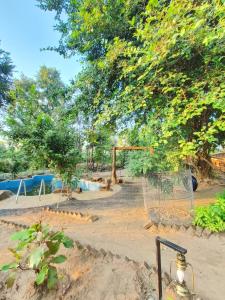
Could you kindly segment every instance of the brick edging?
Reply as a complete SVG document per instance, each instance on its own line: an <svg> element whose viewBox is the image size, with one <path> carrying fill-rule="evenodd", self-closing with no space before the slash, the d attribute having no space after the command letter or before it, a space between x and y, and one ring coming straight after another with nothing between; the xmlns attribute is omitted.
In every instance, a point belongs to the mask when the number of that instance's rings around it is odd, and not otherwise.
<svg viewBox="0 0 225 300"><path fill-rule="evenodd" d="M92 215L87 213L83 213L75 211L65 210L57 209L49 207L44 207L43 209L44 211L48 211L52 213L57 214L68 216L69 215L79 219L83 219L87 221L94 222L100 219L99 218L97 215Z"/></svg>
<svg viewBox="0 0 225 300"><path fill-rule="evenodd" d="M184 233L188 233L193 236L199 237L200 238L204 238L208 239L208 238L213 236L220 237L225 237L225 232L218 232L220 233L210 231L210 230L205 228L205 229L198 226L190 225L183 225L171 224L171 225L163 223L164 222L155 222L149 221L148 223L144 225L144 229L152 231L157 230L169 230L178 231Z"/></svg>

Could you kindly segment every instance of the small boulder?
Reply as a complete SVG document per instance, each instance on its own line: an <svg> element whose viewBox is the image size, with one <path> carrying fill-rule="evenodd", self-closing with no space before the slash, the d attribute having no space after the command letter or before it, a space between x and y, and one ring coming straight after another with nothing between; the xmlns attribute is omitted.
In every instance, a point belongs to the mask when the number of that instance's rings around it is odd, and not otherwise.
<svg viewBox="0 0 225 300"><path fill-rule="evenodd" d="M79 194L82 193L82 188L81 187L77 187L75 191L75 192Z"/></svg>
<svg viewBox="0 0 225 300"><path fill-rule="evenodd" d="M11 191L6 190L2 190L1 192L0 190L0 201L3 200L7 199L14 195Z"/></svg>
<svg viewBox="0 0 225 300"><path fill-rule="evenodd" d="M198 226L197 225L195 232L195 236L200 237L202 236L203 228L202 228Z"/></svg>
<svg viewBox="0 0 225 300"><path fill-rule="evenodd" d="M158 214L156 212L152 211L150 211L149 215L152 222L155 223L159 223L160 222L160 218Z"/></svg>
<svg viewBox="0 0 225 300"><path fill-rule="evenodd" d="M150 229L153 224L150 220L149 222L148 222L144 225L144 229L148 230L149 229Z"/></svg>
<svg viewBox="0 0 225 300"><path fill-rule="evenodd" d="M207 239L209 238L212 233L209 229L205 228L202 233L202 237L203 237Z"/></svg>

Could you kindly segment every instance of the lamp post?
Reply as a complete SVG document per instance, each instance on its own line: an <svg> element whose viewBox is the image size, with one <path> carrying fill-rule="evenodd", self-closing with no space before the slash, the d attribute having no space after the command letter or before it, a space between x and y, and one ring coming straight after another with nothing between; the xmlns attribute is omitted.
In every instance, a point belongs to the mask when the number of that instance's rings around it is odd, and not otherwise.
<svg viewBox="0 0 225 300"><path fill-rule="evenodd" d="M188 265L192 266L190 264L186 262L185 254L187 253L187 249L184 248L167 240L157 236L155 242L156 240L156 254L158 270L158 300L162 300L162 280L161 259L161 250L160 245L162 244L172 249L177 252L176 261L176 273L177 279L175 282L176 294L182 297L189 297L192 295L186 285L184 278L187 267ZM194 286L194 276L193 278L193 288ZM171 272L171 266L170 268L170 274ZM193 274L193 269L192 272Z"/></svg>

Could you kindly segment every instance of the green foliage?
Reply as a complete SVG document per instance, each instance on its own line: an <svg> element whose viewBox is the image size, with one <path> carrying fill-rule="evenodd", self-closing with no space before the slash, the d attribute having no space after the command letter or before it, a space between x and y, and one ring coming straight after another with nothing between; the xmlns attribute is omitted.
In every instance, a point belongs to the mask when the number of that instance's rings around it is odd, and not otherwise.
<svg viewBox="0 0 225 300"><path fill-rule="evenodd" d="M13 71L14 67L11 60L9 53L4 51L3 49L0 49L0 107L9 100L10 100L9 93L9 92L12 82Z"/></svg>
<svg viewBox="0 0 225 300"><path fill-rule="evenodd" d="M220 232L225 231L225 192L221 193L223 194L218 195L217 199L215 203L208 206L202 207L198 207L195 209L195 213L194 224L201 227L206 228L214 232Z"/></svg>
<svg viewBox="0 0 225 300"><path fill-rule="evenodd" d="M14 248L9 248L9 250L13 255L15 260L11 263L2 265L0 269L3 272L10 272L7 281L7 286L11 288L14 283L17 270L34 270L36 275L35 284L39 286L42 285L50 289L54 288L58 280L58 273L55 264L59 264L65 262L66 258L64 255L57 255L61 245L62 245L66 248L73 248L73 241L65 235L63 231L51 232L47 226L40 223L37 223L24 230L14 233L11 237L11 239L18 242L17 246Z"/></svg>
<svg viewBox="0 0 225 300"><path fill-rule="evenodd" d="M11 177L13 177L20 172L27 170L27 169L29 165L27 161L25 153L19 149L17 149L13 147L7 147L2 144L0 144L0 173L10 173L14 176Z"/></svg>
<svg viewBox="0 0 225 300"><path fill-rule="evenodd" d="M12 104L8 107L8 113L6 118L7 128L5 133L11 141L22 149L29 161L31 167L36 168L51 168L67 182L71 180L72 176L76 169L76 165L80 158L78 147L78 140L76 132L67 115L67 110L66 106L67 100L66 92L67 90L60 79L60 74L54 69L42 66L37 76L37 80L33 80L22 76L22 79L14 81L14 89L11 90L11 95L14 100Z"/></svg>
<svg viewBox="0 0 225 300"><path fill-rule="evenodd" d="M156 149L165 148L164 154L172 162L174 158L176 163L188 157L191 164L195 166L203 177L210 176L210 167L208 163L210 154L218 146L224 144L225 87L224 83L225 9L224 2L215 0L196 1L190 0L161 1L117 0L109 1L97 0L67 1L39 0L40 7L45 10L56 11L57 28L62 35L59 47L55 49L61 54L66 55L78 52L83 54L87 63L86 68L79 77L74 86L74 93L77 97L73 109L84 107L87 115L94 113L94 122L103 126L109 123L114 129L117 125L120 130L126 128L137 127L151 132L155 140L148 144L156 147Z"/></svg>

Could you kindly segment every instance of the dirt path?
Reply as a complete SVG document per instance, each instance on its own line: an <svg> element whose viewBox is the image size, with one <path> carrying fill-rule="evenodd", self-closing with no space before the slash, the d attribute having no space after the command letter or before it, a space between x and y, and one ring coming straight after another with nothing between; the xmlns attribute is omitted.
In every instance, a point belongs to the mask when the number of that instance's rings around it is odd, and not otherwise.
<svg viewBox="0 0 225 300"><path fill-rule="evenodd" d="M224 277L225 279L225 237L212 237L205 239L191 236L187 233L167 232L163 231L159 232L148 232L142 228L147 219L143 206L143 200L140 196L140 188L125 185L122 192L123 197L104 198L99 200L71 201L64 202L60 204L60 209L86 212L100 216L99 220L93 223L81 222L69 216L63 216L44 211L44 212L27 213L23 215L5 217L4 218L27 224L30 224L42 218L45 222L49 224L54 228L59 228L63 227L70 236L79 240L83 243L90 244L98 249L103 248L117 254L127 256L141 262L146 261L155 266L155 236L159 235L176 243L188 249L187 258L189 262L193 265L196 278L196 291L202 296L204 300L223 300L225 292ZM162 256L164 270L168 272L170 261L175 258L174 252L163 247ZM189 273L187 277L187 282L191 282ZM128 192L132 189L135 193ZM214 198L210 196L211 202Z"/></svg>
<svg viewBox="0 0 225 300"><path fill-rule="evenodd" d="M56 266L61 277L58 286L56 290L46 291L43 288L35 289L33 283L35 279L35 273L31 271L24 271L18 270L15 283L11 289L7 289L4 283L8 274L0 272L0 299L9 300L52 300L56 299L75 300L95 300L99 299L110 300L138 300L144 300L155 299L156 274L144 266L135 262L128 261L120 257L116 257L110 253L104 253L88 248L80 248L76 247L69 250L60 249L60 253L66 255L67 259L65 263ZM1 224L0 227L0 236L1 240L0 251L0 264L10 262L12 259L8 253L7 247L12 247L13 243L7 239L7 234L11 235L15 228Z"/></svg>

